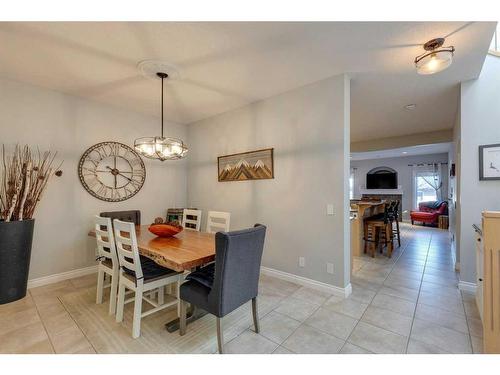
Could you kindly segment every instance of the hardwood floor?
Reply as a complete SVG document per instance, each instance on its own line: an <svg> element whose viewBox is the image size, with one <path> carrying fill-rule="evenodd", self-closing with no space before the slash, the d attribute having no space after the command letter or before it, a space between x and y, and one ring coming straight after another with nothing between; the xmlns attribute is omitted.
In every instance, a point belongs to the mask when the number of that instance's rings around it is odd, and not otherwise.
<svg viewBox="0 0 500 375"><path fill-rule="evenodd" d="M344 299L267 276L261 276L259 310L261 321L261 334L252 331L251 304L244 305L224 318L226 352L231 353L448 353L480 353L482 330L473 296L459 292L450 252L447 232L432 228L415 227L405 224L402 228L402 246L394 251L393 259L378 254L374 259L364 256L354 258L353 293L349 298ZM175 308L143 318L141 337L135 340L131 338L132 305L126 306L124 323L118 324L108 313L107 297L102 305L95 305L96 275L90 275L30 290L27 297L20 301L0 306L0 353L214 353L216 349L215 318L209 315L188 326L187 334L182 337L175 333L169 334L163 324L176 316Z"/></svg>

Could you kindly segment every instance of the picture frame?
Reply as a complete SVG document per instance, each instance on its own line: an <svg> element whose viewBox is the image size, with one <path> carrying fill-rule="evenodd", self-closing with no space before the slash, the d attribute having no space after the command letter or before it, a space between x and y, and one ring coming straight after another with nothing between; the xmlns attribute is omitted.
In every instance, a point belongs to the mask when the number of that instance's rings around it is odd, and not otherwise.
<svg viewBox="0 0 500 375"><path fill-rule="evenodd" d="M479 180L483 181L492 180L500 180L500 143L496 144L483 145L479 146Z"/></svg>
<svg viewBox="0 0 500 375"><path fill-rule="evenodd" d="M274 148L266 148L257 150L220 156L217 158L218 172L218 182L243 181L269 179L274 179Z"/></svg>

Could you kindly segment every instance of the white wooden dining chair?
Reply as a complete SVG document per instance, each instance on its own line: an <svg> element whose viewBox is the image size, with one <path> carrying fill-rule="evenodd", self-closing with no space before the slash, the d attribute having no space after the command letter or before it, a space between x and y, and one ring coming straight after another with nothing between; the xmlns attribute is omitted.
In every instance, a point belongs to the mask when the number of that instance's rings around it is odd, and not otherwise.
<svg viewBox="0 0 500 375"><path fill-rule="evenodd" d="M211 233L215 233L221 231L228 232L230 228L230 213L228 212L209 211L208 214L207 219L206 232Z"/></svg>
<svg viewBox="0 0 500 375"><path fill-rule="evenodd" d="M169 307L177 305L177 311L179 312L180 307L177 289L177 297L171 302L164 303L164 287L176 283L178 289L182 280L182 274L167 268L159 266L150 259L140 256L137 243L137 239L134 224L132 223L120 221L115 219L113 222L117 253L120 266L118 296L116 322L123 322L124 305L130 302L134 302L132 337L137 339L140 335L141 318L145 317L156 312ZM145 292L153 291L158 289L158 300L156 301L144 295ZM154 307L142 313L142 299ZM135 296L125 301L125 294L127 288L135 293Z"/></svg>
<svg viewBox="0 0 500 375"><path fill-rule="evenodd" d="M193 230L200 231L201 227L202 210L185 209L183 211L183 216L182 225L185 229L189 229Z"/></svg>
<svg viewBox="0 0 500 375"><path fill-rule="evenodd" d="M96 304L101 304L103 301L104 288L110 287L110 293L109 314L111 315L116 313L116 302L119 277L119 264L117 256L113 232L111 218L101 217L97 215L94 218L97 247L98 261L99 259L98 270ZM107 285L104 285L106 273L111 277L111 283Z"/></svg>

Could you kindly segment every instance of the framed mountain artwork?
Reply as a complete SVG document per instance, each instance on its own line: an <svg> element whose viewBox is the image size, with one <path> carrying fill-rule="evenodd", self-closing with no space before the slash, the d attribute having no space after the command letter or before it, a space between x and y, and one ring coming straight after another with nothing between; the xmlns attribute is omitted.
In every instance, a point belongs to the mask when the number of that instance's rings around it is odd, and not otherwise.
<svg viewBox="0 0 500 375"><path fill-rule="evenodd" d="M218 182L270 179L274 178L273 148L259 150L222 156L218 157Z"/></svg>

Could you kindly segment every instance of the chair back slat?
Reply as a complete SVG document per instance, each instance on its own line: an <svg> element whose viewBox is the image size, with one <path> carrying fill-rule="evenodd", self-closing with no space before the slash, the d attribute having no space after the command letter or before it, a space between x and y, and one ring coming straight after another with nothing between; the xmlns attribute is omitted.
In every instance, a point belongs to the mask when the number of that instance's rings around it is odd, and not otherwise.
<svg viewBox="0 0 500 375"><path fill-rule="evenodd" d="M230 213L228 212L209 211L208 214L207 219L206 232L211 233L215 233L221 231L228 232L230 227Z"/></svg>
<svg viewBox="0 0 500 375"><path fill-rule="evenodd" d="M115 234L116 238L116 241L118 241L119 239L120 243L121 243L125 245L132 246L132 240L129 236L128 238L129 232L125 232L125 235L121 235L124 233L122 232Z"/></svg>
<svg viewBox="0 0 500 375"><path fill-rule="evenodd" d="M96 235L97 251L99 256L106 258L111 259L113 266L118 264L116 249L111 220L110 218L101 217L95 214L94 221L95 231Z"/></svg>
<svg viewBox="0 0 500 375"><path fill-rule="evenodd" d="M200 231L201 225L202 210L183 209L183 216L182 225L185 229L189 229L193 230Z"/></svg>
<svg viewBox="0 0 500 375"><path fill-rule="evenodd" d="M208 296L210 304L214 307L217 312L218 316L223 316L253 298L257 296L261 262L266 231L266 226L257 224L254 228L230 232L219 232L215 234L216 242L216 254L214 284Z"/></svg>
<svg viewBox="0 0 500 375"><path fill-rule="evenodd" d="M141 279L143 276L139 253L135 228L134 224L130 222L125 222L115 219L113 222L115 235L116 247L120 266L129 270L135 273L137 279Z"/></svg>
<svg viewBox="0 0 500 375"><path fill-rule="evenodd" d="M400 200L396 200L395 202L394 209L394 216L396 220L399 220L399 215L400 217L399 210L400 204Z"/></svg>

